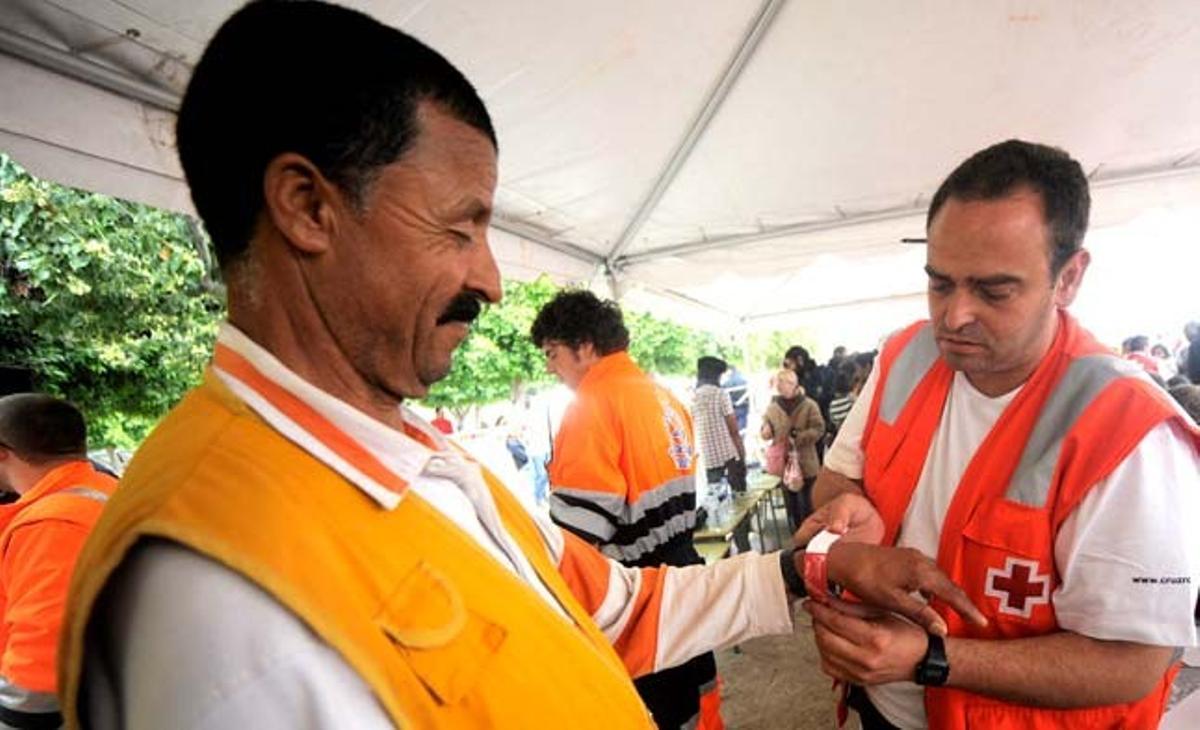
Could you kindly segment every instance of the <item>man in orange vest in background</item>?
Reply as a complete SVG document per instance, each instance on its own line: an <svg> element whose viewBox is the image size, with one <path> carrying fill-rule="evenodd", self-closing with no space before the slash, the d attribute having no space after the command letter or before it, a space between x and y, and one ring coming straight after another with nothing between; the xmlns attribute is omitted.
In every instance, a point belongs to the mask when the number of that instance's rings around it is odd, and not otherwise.
<svg viewBox="0 0 1200 730"><path fill-rule="evenodd" d="M454 352L484 304L498 302L503 288L488 236L497 179L497 139L488 111L469 81L440 54L407 34L353 10L321 2L249 2L224 22L199 59L179 109L176 142L195 207L211 236L228 288L228 321L221 324L206 377L160 422L132 459L81 557L72 586L59 675L67 726L154 728L649 728L652 722L630 679L751 636L792 631L788 594L805 595L798 565L822 564L817 549L742 556L711 566L629 568L529 510L491 473L407 406L449 373ZM941 624L908 594L919 589L945 596L969 614L972 608L927 558L891 548L847 543L825 553L828 576L869 600Z"/></svg>
<svg viewBox="0 0 1200 730"><path fill-rule="evenodd" d="M629 336L619 307L585 290L563 291L541 309L530 330L533 341L545 354L548 369L576 393L556 434L548 470L551 489L549 501L551 519L628 567L704 564L693 546L692 535L696 522L695 449L692 422L688 409L636 365L628 354ZM721 728L716 663L712 652L706 652L679 666L637 678L635 684L660 728Z"/></svg>
<svg viewBox="0 0 1200 730"><path fill-rule="evenodd" d="M0 398L0 488L19 494L17 501L0 507L0 648L0 727L29 728L58 727L61 721L57 694L56 667L57 648L69 584L79 553L117 481L110 475L97 471L87 459L85 419L72 404L45 394L15 394Z"/></svg>
<svg viewBox="0 0 1200 730"><path fill-rule="evenodd" d="M1082 245L1090 208L1088 182L1079 164L1057 148L1011 140L981 151L961 164L934 195L926 220L929 319L892 335L830 451L815 490L822 517L869 499L883 523L883 542L916 549L937 561L988 615L987 628L968 626L948 615L949 637L944 640L892 618L863 620L820 605L811 607L825 670L856 685L849 694L866 727L1140 728L1157 726L1169 695L1177 648L1196 644L1193 614L1200 577L1200 469L1197 428L1138 367L1111 354L1065 311L1077 294L1090 259Z"/></svg>

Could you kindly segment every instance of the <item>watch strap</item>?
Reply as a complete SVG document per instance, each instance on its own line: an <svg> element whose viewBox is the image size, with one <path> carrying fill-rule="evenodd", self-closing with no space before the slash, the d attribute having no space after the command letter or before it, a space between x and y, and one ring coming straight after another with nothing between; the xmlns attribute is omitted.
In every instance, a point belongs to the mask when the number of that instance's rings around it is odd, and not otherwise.
<svg viewBox="0 0 1200 730"><path fill-rule="evenodd" d="M948 679L950 670L943 637L931 633L927 634L928 640L927 649L925 655L917 665L914 678L916 684L924 686L943 686Z"/></svg>
<svg viewBox="0 0 1200 730"><path fill-rule="evenodd" d="M780 552L780 568L787 590L797 598L803 598L807 596L806 586L795 565L796 548L788 548Z"/></svg>

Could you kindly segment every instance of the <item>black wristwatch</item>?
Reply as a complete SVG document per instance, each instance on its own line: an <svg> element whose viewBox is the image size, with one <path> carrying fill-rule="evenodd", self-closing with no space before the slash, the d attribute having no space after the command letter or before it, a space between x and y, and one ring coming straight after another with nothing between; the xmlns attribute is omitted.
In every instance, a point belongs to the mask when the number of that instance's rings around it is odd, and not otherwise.
<svg viewBox="0 0 1200 730"><path fill-rule="evenodd" d="M914 679L916 684L924 686L942 686L947 682L950 672L950 668L946 654L943 638L934 634L928 634L928 640L927 651L916 667Z"/></svg>
<svg viewBox="0 0 1200 730"><path fill-rule="evenodd" d="M780 552L780 566L785 585L790 593L797 598L805 598L808 594L803 580L796 568L795 563L795 557L796 548L789 548Z"/></svg>

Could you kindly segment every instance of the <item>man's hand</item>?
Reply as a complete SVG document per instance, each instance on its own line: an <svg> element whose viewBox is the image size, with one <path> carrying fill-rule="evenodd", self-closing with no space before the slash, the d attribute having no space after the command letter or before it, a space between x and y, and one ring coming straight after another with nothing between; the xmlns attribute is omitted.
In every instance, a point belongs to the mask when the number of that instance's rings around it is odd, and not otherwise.
<svg viewBox="0 0 1200 730"><path fill-rule="evenodd" d="M843 540L873 544L878 544L884 536L885 528L882 519L875 508L867 498L858 494L845 493L816 510L807 518L794 535L794 545L802 548L821 530L826 529L841 535Z"/></svg>
<svg viewBox="0 0 1200 730"><path fill-rule="evenodd" d="M928 639L924 629L894 615L886 614L873 618L855 617L812 601L806 601L802 606L813 618L815 641L821 655L823 671L833 678L866 686L898 681L912 681L916 667L926 652Z"/></svg>
<svg viewBox="0 0 1200 730"><path fill-rule="evenodd" d="M969 621L982 627L987 624L986 618L970 601L966 594L945 575L932 560L914 549L875 546L842 539L834 543L827 554L827 570L829 579L841 584L864 603L901 614L933 633L945 636L948 628L939 614L924 601L912 595L915 591L926 598L936 596ZM804 559L797 552L798 560Z"/></svg>

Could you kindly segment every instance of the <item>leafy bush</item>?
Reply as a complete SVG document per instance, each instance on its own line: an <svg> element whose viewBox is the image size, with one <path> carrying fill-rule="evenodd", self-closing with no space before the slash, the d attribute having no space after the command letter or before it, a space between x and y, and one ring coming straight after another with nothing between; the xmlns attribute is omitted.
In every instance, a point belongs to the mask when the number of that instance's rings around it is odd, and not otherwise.
<svg viewBox="0 0 1200 730"><path fill-rule="evenodd" d="M0 153L0 364L32 369L40 389L69 398L83 409L89 420L94 446L134 446L154 424L199 378L209 357L224 302L206 240L187 216L65 187L32 177L8 157Z"/></svg>

